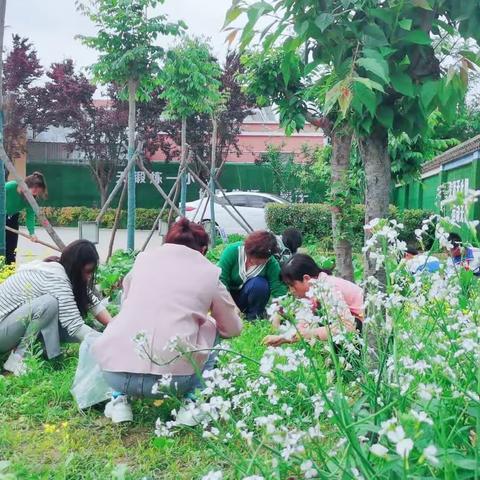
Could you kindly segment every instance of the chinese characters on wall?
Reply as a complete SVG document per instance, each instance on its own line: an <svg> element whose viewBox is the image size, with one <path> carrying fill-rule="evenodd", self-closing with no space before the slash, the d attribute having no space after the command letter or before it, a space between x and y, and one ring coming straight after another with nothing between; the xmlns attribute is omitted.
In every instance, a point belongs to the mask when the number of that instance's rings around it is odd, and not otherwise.
<svg viewBox="0 0 480 480"><path fill-rule="evenodd" d="M469 190L469 178L463 178L465 179L454 180L443 184L438 187L437 193L442 209L450 203L451 207L450 216L453 221L462 223L467 220L466 215L466 209L464 205L455 205L454 203L457 199L460 192L467 195Z"/></svg>

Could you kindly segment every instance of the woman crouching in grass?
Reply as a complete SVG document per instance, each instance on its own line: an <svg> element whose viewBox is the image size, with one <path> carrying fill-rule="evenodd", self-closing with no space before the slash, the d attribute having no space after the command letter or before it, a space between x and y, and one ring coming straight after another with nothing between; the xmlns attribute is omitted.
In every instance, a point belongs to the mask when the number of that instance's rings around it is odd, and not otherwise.
<svg viewBox="0 0 480 480"><path fill-rule="evenodd" d="M60 345L61 341L72 342L81 342L93 329L85 324L84 319L90 309L100 323L108 324L111 318L108 312L98 299L92 293L95 273L98 265L99 257L95 247L90 241L78 240L68 245L63 251L60 257L51 257L43 261L34 261L20 267L17 272L0 285L0 353L5 353L10 351L10 355L3 366L4 370L20 375L26 373L25 357L32 343L40 337L43 342L44 351L49 360L60 355Z"/></svg>
<svg viewBox="0 0 480 480"><path fill-rule="evenodd" d="M282 279L288 286L292 294L299 299L310 299L312 312L316 315L322 308L322 299L328 298L334 311L338 316L346 331L357 331L361 332L363 316L363 290L356 284L338 277L332 276L330 272L320 268L310 256L303 254L296 254L282 266L281 275ZM300 320L297 325L298 332L294 336L270 335L264 338L264 343L270 346L278 346L284 343L293 343L299 340L301 335L305 339L316 339L325 341L338 333L338 328L334 326L312 326ZM278 316L274 321L274 326L278 327L280 322Z"/></svg>
<svg viewBox="0 0 480 480"><path fill-rule="evenodd" d="M166 235L165 244L138 255L131 271L124 280L124 291L123 302L120 312L92 347L93 354L104 373L104 378L114 391L111 400L105 407L105 415L115 423L133 421L133 415L127 396L159 398L166 394L193 399L193 392L202 386L202 372L214 368L216 353L213 348L219 337L227 338L240 335L242 323L230 294L220 280L221 270L204 257L210 241L208 235L202 226L183 218L173 225ZM178 424L194 425L198 422L184 407L175 417Z"/></svg>

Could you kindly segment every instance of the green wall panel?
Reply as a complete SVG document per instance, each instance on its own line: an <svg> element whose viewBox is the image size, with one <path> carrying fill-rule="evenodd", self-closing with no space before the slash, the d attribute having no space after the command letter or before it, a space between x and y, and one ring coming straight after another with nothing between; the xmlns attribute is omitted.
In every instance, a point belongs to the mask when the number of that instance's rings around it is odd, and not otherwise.
<svg viewBox="0 0 480 480"><path fill-rule="evenodd" d="M100 202L96 184L92 177L88 167L79 165L68 165L56 163L27 163L27 174L37 170L43 172L48 183L49 197L43 204L49 206L61 207L66 206L76 206L99 207ZM272 170L269 166L249 164L225 164L220 177L220 182L225 190L256 190L269 193L275 193ZM141 172L137 172L137 206L141 208L158 208L163 204L163 200L155 188ZM178 171L178 164L155 163L152 167L154 174L160 182L164 190L168 192L174 184ZM188 185L187 201L191 201L199 198L199 188L192 178L192 183ZM115 184L116 178L110 186L110 191Z"/></svg>

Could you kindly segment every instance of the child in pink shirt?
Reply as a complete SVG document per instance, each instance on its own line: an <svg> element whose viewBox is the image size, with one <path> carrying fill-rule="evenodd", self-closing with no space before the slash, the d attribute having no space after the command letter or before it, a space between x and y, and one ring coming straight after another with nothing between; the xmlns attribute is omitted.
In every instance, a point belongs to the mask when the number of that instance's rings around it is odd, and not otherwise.
<svg viewBox="0 0 480 480"><path fill-rule="evenodd" d="M348 331L361 331L363 318L363 291L358 285L338 277L333 276L328 272L319 268L315 262L310 256L302 254L296 254L287 262L283 265L281 273L282 279L289 287L292 294L298 298L307 298L307 294L315 281L330 289L332 297L338 300L341 320ZM300 322L297 327L303 338L315 338L326 341L329 337L329 327L325 326L314 328ZM278 335L271 335L264 338L264 343L271 346L277 346L283 343L292 343L298 340L298 334L289 339ZM312 298L312 308L316 310L319 302L317 298ZM278 326L278 321L274 322L274 326ZM336 333L330 329L331 334Z"/></svg>

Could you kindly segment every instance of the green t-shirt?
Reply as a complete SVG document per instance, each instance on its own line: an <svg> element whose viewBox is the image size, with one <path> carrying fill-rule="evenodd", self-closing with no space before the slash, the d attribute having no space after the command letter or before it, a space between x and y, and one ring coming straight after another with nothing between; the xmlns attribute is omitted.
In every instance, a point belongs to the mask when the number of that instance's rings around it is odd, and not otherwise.
<svg viewBox="0 0 480 480"><path fill-rule="evenodd" d="M239 257L241 254L240 250L243 246L243 242L238 242L227 247L221 255L218 265L222 270L220 279L229 291L235 291L241 289L245 282L241 277L240 272ZM257 276L266 278L270 286L271 296L274 298L287 294L287 288L280 278L280 266L277 260L272 256L260 271Z"/></svg>
<svg viewBox="0 0 480 480"><path fill-rule="evenodd" d="M34 235L35 231L35 220L36 216L32 208L23 195L18 192L18 185L17 181L10 181L5 184L6 194L6 212L7 216L11 216L24 210L26 211L26 224L28 231L30 235Z"/></svg>

